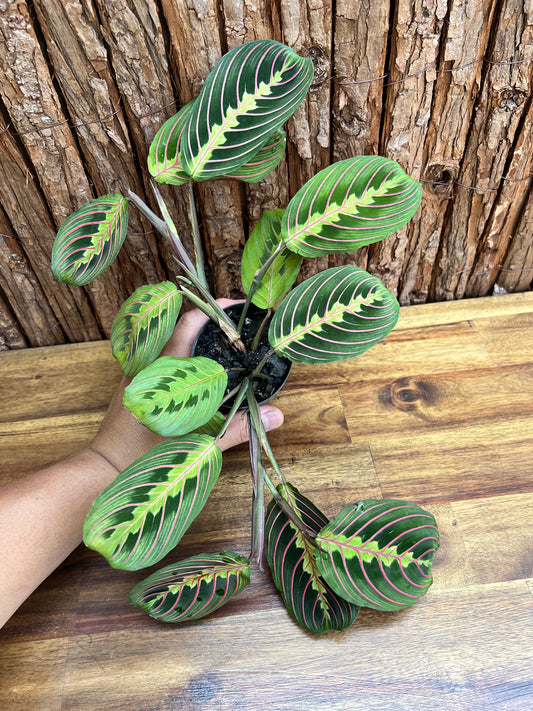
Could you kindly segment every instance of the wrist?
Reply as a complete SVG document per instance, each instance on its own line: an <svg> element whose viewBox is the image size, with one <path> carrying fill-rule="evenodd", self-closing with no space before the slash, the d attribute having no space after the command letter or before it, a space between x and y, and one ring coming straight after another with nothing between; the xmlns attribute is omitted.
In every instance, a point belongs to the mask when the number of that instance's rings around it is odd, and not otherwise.
<svg viewBox="0 0 533 711"><path fill-rule="evenodd" d="M132 413L122 405L123 391L129 381L124 378L121 386L115 394L97 433L89 445L89 449L99 455L111 465L119 473L141 456L165 439L155 434L139 423Z"/></svg>

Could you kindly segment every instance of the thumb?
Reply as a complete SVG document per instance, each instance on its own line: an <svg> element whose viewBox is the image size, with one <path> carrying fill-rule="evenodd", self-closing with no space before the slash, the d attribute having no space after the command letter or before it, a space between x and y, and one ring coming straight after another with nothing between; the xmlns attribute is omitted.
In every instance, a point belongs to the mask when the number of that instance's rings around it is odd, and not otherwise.
<svg viewBox="0 0 533 711"><path fill-rule="evenodd" d="M249 437L248 430L248 419L246 414L242 412L237 412L223 437L219 440L218 445L222 451L230 448L244 442L248 441ZM282 411L278 408L271 405L265 405L260 408L262 421L267 431L278 428L283 423L284 417Z"/></svg>

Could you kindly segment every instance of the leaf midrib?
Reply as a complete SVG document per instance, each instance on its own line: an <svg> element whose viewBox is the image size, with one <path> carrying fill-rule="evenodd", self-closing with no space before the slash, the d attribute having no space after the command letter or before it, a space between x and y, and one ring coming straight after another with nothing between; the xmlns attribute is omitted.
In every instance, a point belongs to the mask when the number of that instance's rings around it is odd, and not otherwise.
<svg viewBox="0 0 533 711"><path fill-rule="evenodd" d="M222 122L215 133L210 132L209 139L203 148L201 148L193 163L191 174L193 178L201 171L213 151L219 145L218 140L230 126L233 120L238 124L238 118L246 113L245 106L249 104L253 104L257 99L269 94L271 87L276 85L281 78L282 71L277 71L270 83L260 82L258 90L252 94L245 92L240 104L234 109L229 107L225 117L222 117ZM286 71L284 66L283 71Z"/></svg>
<svg viewBox="0 0 533 711"><path fill-rule="evenodd" d="M348 205L353 205L355 212L348 215L351 217L357 217L358 213L356 208L366 206L372 204L376 196L380 196L385 195L387 191L391 186L395 187L397 183L393 179L389 182L385 180L380 188L369 187L361 198L354 198L352 204L348 198L340 206L336 203L330 203L333 207L325 212L319 211L316 218L312 216L305 222L301 228L289 236L284 243L288 245L296 241L299 237L309 232L316 226L321 226L326 222L332 221L337 222L345 211ZM387 186L382 190L381 188ZM367 193L369 196L367 200Z"/></svg>
<svg viewBox="0 0 533 711"><path fill-rule="evenodd" d="M349 305L344 305L336 302L342 307L336 310L327 312L327 317L325 316L317 320L292 331L282 339L276 343L276 347L280 348L290 343L299 342L304 338L306 334L318 330L324 326L335 322L341 318L346 312L350 312L360 310L360 306L366 304L372 304L379 296L377 292L366 296L359 296L352 300Z"/></svg>

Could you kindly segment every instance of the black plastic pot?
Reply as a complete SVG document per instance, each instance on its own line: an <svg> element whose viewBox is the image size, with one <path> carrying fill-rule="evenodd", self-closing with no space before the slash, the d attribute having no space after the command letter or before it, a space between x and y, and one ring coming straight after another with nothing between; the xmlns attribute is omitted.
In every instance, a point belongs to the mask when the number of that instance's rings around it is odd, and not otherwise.
<svg viewBox="0 0 533 711"><path fill-rule="evenodd" d="M254 338L268 312L251 305L248 311L242 331L241 338L248 352L244 354L231 344L222 330L212 321L207 322L198 334L192 348L192 355L209 357L222 365L228 374L228 382L226 394L230 392L254 372L266 353L272 349L268 341L268 326L270 318L264 327L257 349L251 350ZM273 353L262 369L260 376L255 378L252 385L257 401L261 404L275 396L284 385L290 373L292 362ZM225 311L237 325L242 312L243 303L227 306ZM228 412L235 398L229 398L220 409L224 412Z"/></svg>

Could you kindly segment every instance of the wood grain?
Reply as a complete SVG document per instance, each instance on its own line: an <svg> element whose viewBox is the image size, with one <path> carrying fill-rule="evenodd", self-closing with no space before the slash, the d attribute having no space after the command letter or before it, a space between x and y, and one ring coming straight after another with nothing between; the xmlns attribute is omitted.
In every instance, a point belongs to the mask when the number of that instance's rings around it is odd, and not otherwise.
<svg viewBox="0 0 533 711"><path fill-rule="evenodd" d="M530 669L533 662L531 525L533 503L531 465L533 450L533 293L402 308L399 325L382 345L355 359L324 368L295 367L277 402L287 415L285 425L269 437L285 475L331 517L345 505L366 498L412 498L436 515L442 542L434 567L435 581L427 596L411 609L393 614L363 609L352 629L313 638L291 623L267 573L254 572L252 586L212 617L184 627L158 624L127 603L127 593L146 573L111 570L99 555L81 547L29 598L0 633L0 707L9 711L147 710L258 711L414 711L527 711L533 701ZM94 432L120 376L106 343L98 342L0 354L0 459L4 464L2 482L84 444ZM250 494L247 446L226 453L221 478L200 517L165 563L205 550L248 550Z"/></svg>

